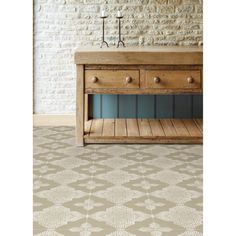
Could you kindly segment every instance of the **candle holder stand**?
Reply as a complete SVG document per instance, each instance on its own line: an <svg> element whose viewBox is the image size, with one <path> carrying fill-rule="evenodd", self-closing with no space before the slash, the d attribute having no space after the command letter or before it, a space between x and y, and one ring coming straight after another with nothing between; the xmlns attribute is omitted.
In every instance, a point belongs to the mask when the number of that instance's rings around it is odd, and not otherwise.
<svg viewBox="0 0 236 236"><path fill-rule="evenodd" d="M120 45L121 44L124 48L125 46L124 40L123 42L121 39L121 19L124 17L122 16L117 17L119 16L115 17L118 19L119 23L119 39L117 45L117 49Z"/></svg>
<svg viewBox="0 0 236 236"><path fill-rule="evenodd" d="M105 36L104 30L105 32L105 18L109 17L107 16L101 16L100 19L101 17L103 21L102 34L102 41L100 47L101 49L104 43L107 47L109 47L107 41L106 43L105 38L104 34Z"/></svg>

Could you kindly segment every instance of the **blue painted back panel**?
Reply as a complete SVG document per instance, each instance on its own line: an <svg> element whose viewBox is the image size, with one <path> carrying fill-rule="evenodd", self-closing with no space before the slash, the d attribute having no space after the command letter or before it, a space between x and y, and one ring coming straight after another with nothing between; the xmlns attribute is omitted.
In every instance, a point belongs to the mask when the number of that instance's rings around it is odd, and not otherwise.
<svg viewBox="0 0 236 236"><path fill-rule="evenodd" d="M118 116L118 95L102 95L102 117L105 118L117 118Z"/></svg>
<svg viewBox="0 0 236 236"><path fill-rule="evenodd" d="M203 96L201 95L195 95L197 96L193 96L193 117L196 118L202 118L203 116Z"/></svg>
<svg viewBox="0 0 236 236"><path fill-rule="evenodd" d="M96 118L102 118L101 108L102 102L101 104L102 95L97 94L95 95L88 95L90 96L89 99L91 100L90 104L90 106L92 110L91 112L91 110L89 111L91 116L91 117ZM91 99L90 98L91 96Z"/></svg>
<svg viewBox="0 0 236 236"><path fill-rule="evenodd" d="M174 96L174 118L192 118L192 96L190 95L178 95Z"/></svg>
<svg viewBox="0 0 236 236"><path fill-rule="evenodd" d="M178 118L202 118L203 114L203 100L202 95L89 95L92 96L91 100L92 106L91 117L98 118L137 118Z"/></svg>
<svg viewBox="0 0 236 236"><path fill-rule="evenodd" d="M137 96L135 95L119 95L118 101L119 105L119 118L136 118L137 114L137 106L136 108L137 101L136 103Z"/></svg>
<svg viewBox="0 0 236 236"><path fill-rule="evenodd" d="M137 101L137 117L140 118L155 118L155 96L153 95L139 95Z"/></svg>
<svg viewBox="0 0 236 236"><path fill-rule="evenodd" d="M156 118L173 118L174 113L173 108L174 100L174 96L166 95L156 95Z"/></svg>

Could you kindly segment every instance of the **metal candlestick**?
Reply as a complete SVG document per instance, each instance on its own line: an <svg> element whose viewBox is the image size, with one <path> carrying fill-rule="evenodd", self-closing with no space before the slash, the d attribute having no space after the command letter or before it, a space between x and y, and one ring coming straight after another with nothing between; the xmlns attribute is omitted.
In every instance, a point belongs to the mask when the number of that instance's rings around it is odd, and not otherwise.
<svg viewBox="0 0 236 236"><path fill-rule="evenodd" d="M119 39L117 45L117 49L121 43L124 48L125 46L124 41L121 40L121 19L124 17L122 16L117 17L119 16L115 17L119 20Z"/></svg>
<svg viewBox="0 0 236 236"><path fill-rule="evenodd" d="M102 42L100 47L101 49L104 43L107 47L109 47L107 41L106 43L104 35L105 33L104 34L105 29L104 31L105 26L104 28L105 22L105 18L109 17L107 16L101 16L100 18L104 19L103 20L103 24L102 37Z"/></svg>

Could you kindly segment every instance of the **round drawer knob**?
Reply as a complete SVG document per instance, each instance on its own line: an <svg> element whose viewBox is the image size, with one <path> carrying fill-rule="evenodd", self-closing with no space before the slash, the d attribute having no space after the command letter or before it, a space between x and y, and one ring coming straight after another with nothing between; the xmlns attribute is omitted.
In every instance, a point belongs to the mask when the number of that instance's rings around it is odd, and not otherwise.
<svg viewBox="0 0 236 236"><path fill-rule="evenodd" d="M94 83L98 82L98 77L94 76L92 79L93 84Z"/></svg>
<svg viewBox="0 0 236 236"><path fill-rule="evenodd" d="M126 76L126 80L125 78L127 84L132 82L132 79L129 75L127 78Z"/></svg>
<svg viewBox="0 0 236 236"><path fill-rule="evenodd" d="M161 80L160 77L154 77L154 82L156 83L160 83Z"/></svg>
<svg viewBox="0 0 236 236"><path fill-rule="evenodd" d="M189 77L188 76L187 81L189 84L194 83L194 81L193 77Z"/></svg>

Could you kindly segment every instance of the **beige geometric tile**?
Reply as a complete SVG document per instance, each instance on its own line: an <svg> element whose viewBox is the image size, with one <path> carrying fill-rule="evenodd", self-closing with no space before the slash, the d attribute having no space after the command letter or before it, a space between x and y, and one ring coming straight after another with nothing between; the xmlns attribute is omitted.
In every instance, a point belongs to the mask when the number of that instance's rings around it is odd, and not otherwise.
<svg viewBox="0 0 236 236"><path fill-rule="evenodd" d="M193 230L195 228L200 225L202 225L202 214L198 211L195 209L185 206L177 206L172 208L168 211L162 212L158 214L157 215L158 218L166 221L170 221L185 228L189 230Z"/></svg>
<svg viewBox="0 0 236 236"><path fill-rule="evenodd" d="M203 234L197 231L187 231L182 234L178 235L179 236L203 236Z"/></svg>
<svg viewBox="0 0 236 236"><path fill-rule="evenodd" d="M50 163L45 162L42 164L34 166L33 171L35 175L44 175L53 174L58 172L64 169L56 165L54 165Z"/></svg>
<svg viewBox="0 0 236 236"><path fill-rule="evenodd" d="M33 189L34 193L35 193L45 190L50 190L50 189L55 187L58 186L58 183L54 182L54 181L43 178L41 178L37 177L37 179L36 177L33 183Z"/></svg>
<svg viewBox="0 0 236 236"><path fill-rule="evenodd" d="M44 198L41 198L35 195L33 197L33 208L34 212L39 211L40 211L53 205L53 203Z"/></svg>
<svg viewBox="0 0 236 236"><path fill-rule="evenodd" d="M86 215L87 214L92 214L99 211L105 211L106 209L111 207L115 205L114 204L108 201L103 198L99 198L93 195L89 195L91 196L87 196L80 198L76 198L69 202L63 204L63 206L64 206L71 209L71 210L80 212L81 213Z"/></svg>
<svg viewBox="0 0 236 236"><path fill-rule="evenodd" d="M34 235L36 236L65 236L56 232L56 231L51 230L49 231L45 231L39 234Z"/></svg>
<svg viewBox="0 0 236 236"><path fill-rule="evenodd" d="M167 158L170 158L174 160L178 160L183 162L183 164L187 162L191 162L196 160L200 158L202 158L202 156L198 154L192 153L190 153L183 151L180 150L180 151L173 152L169 154L166 155Z"/></svg>
<svg viewBox="0 0 236 236"><path fill-rule="evenodd" d="M122 185L131 189L143 192L149 192L149 193L154 191L159 190L163 188L169 186L165 183L161 182L161 181L149 178L137 178L139 179L132 180L127 183L126 183Z"/></svg>
<svg viewBox="0 0 236 236"><path fill-rule="evenodd" d="M72 169L79 166L89 164L89 161L77 158L78 157L69 157L62 159L53 161L52 164L54 164L58 166L60 166L66 169Z"/></svg>
<svg viewBox="0 0 236 236"><path fill-rule="evenodd" d="M132 190L128 188L121 186L114 186L104 190L94 193L94 195L99 197L104 198L109 201L116 204L123 204L135 198L137 198L144 195L144 193L138 191Z"/></svg>
<svg viewBox="0 0 236 236"><path fill-rule="evenodd" d="M177 160L174 160L166 157L160 156L162 157L157 157L154 159L150 160L146 162L145 163L156 166L163 169L169 169L181 164L182 164L182 162Z"/></svg>
<svg viewBox="0 0 236 236"><path fill-rule="evenodd" d="M82 159L92 162L100 162L100 161L108 159L112 157L113 156L109 155L106 153L99 151L91 151L90 149L90 151L80 155L75 156L78 157L81 159Z"/></svg>
<svg viewBox="0 0 236 236"><path fill-rule="evenodd" d="M162 182L166 183L170 185L176 184L183 181L184 180L189 179L192 177L182 172L173 171L173 169L171 170L164 170L154 174L148 175L148 177L154 180L158 180Z"/></svg>
<svg viewBox="0 0 236 236"><path fill-rule="evenodd" d="M177 184L179 186L189 190L197 191L202 192L203 187L203 183L202 178L198 178L192 177L194 178L191 178L187 180L185 180Z"/></svg>
<svg viewBox="0 0 236 236"><path fill-rule="evenodd" d="M114 185L105 180L94 178L88 178L86 179L82 179L77 181L70 184L68 185L71 187L72 187L77 190L81 190L88 193L92 192L94 193L101 190L104 190Z"/></svg>
<svg viewBox="0 0 236 236"><path fill-rule="evenodd" d="M134 174L132 174L122 170L118 169L119 170L113 170L105 174L101 174L97 176L97 180L99 177L99 179L106 180L115 185L120 185L124 183L131 181L129 180L134 180L139 178L141 176Z"/></svg>
<svg viewBox="0 0 236 236"><path fill-rule="evenodd" d="M132 199L132 200L124 204L126 206L137 211L140 211L149 214L156 214L161 212L162 211L166 211L170 208L175 206L175 204L164 199L158 198L153 196L149 196L147 197L146 195L139 198Z"/></svg>
<svg viewBox="0 0 236 236"><path fill-rule="evenodd" d="M42 161L49 161L62 160L66 158L67 158L69 157L65 154L60 152L52 151L48 151L46 152L45 152L34 154L34 158Z"/></svg>
<svg viewBox="0 0 236 236"><path fill-rule="evenodd" d="M155 197L163 198L169 201L173 202L177 204L182 204L200 196L201 196L201 193L183 188L176 186L169 186L161 190L157 190L157 191L151 193L152 196L157 196Z"/></svg>
<svg viewBox="0 0 236 236"><path fill-rule="evenodd" d="M74 133L74 127L68 126L57 126L53 127L50 127L49 130L56 132L63 132L61 133L68 132L66 133L70 132Z"/></svg>
<svg viewBox="0 0 236 236"><path fill-rule="evenodd" d="M194 176L201 174L202 174L202 167L197 165L195 165L191 163L184 163L186 164L179 165L171 169L177 171L181 173L183 173Z"/></svg>
<svg viewBox="0 0 236 236"><path fill-rule="evenodd" d="M55 141L57 142L53 141L55 142L49 142L42 144L41 144L37 146L48 150L56 151L56 150L58 151L59 149L63 149L67 147L68 147L70 146L66 143L62 142Z"/></svg>
<svg viewBox="0 0 236 236"><path fill-rule="evenodd" d="M111 158L104 160L100 162L99 163L110 167L115 169L119 169L135 163L134 161L125 159L120 157L115 157Z"/></svg>
<svg viewBox="0 0 236 236"><path fill-rule="evenodd" d="M159 219L158 220L151 218L149 218L141 222L138 222L131 226L126 229L126 230L134 235L147 236L176 236L180 233L184 232L184 228L181 227L170 222L163 221Z"/></svg>
<svg viewBox="0 0 236 236"><path fill-rule="evenodd" d="M57 205L50 207L42 210L42 211L34 213L34 221L37 221L39 224L48 229L55 229L60 226L67 224L67 222L71 221L75 221L79 219L83 218L83 215L78 212L72 211L69 209L62 206L55 206Z"/></svg>
<svg viewBox="0 0 236 236"><path fill-rule="evenodd" d="M67 139L75 137L73 136L75 135L68 134L64 132L59 132L61 133L55 133L47 135L43 135L45 136L43 137L51 140L58 141Z"/></svg>
<svg viewBox="0 0 236 236"><path fill-rule="evenodd" d="M64 170L55 174L51 174L44 177L50 180L52 180L60 184L67 184L80 180L86 179L89 176L84 174L79 174L75 171L71 170Z"/></svg>
<svg viewBox="0 0 236 236"><path fill-rule="evenodd" d="M129 208L122 205L118 206L116 206L106 209L106 211L101 211L91 215L92 218L98 221L101 221L115 228L120 230L124 230L129 226L134 224L137 222L142 221L150 217L149 216L149 215Z"/></svg>
<svg viewBox="0 0 236 236"><path fill-rule="evenodd" d="M78 167L73 169L75 171L79 173L82 173L88 175L93 175L93 176L106 173L112 170L112 168L108 167L108 166L95 163L93 164L82 165Z"/></svg>
<svg viewBox="0 0 236 236"><path fill-rule="evenodd" d="M137 236L202 236L202 145L131 145L121 144L88 145L81 147L75 146L75 127L36 127L34 131L34 229L34 236Z"/></svg>
<svg viewBox="0 0 236 236"><path fill-rule="evenodd" d="M62 226L57 229L57 233L58 232L65 236L80 236L78 235L85 236L100 236L107 235L113 231L114 231L114 228L108 225L103 223L104 222L94 220L94 219L89 218L87 219L83 219L76 221L67 223L67 224Z"/></svg>
<svg viewBox="0 0 236 236"><path fill-rule="evenodd" d="M188 206L197 210L201 212L202 212L203 208L203 196L199 196L201 197L193 199L190 201L185 203L185 204L183 205Z"/></svg>
<svg viewBox="0 0 236 236"><path fill-rule="evenodd" d="M173 153L177 151L171 147L174 145L147 145L144 150L143 148L142 151L148 154L154 155L156 158L159 157L163 157L165 156Z"/></svg>
<svg viewBox="0 0 236 236"><path fill-rule="evenodd" d="M155 173L161 170L160 168L150 165L149 165L142 163L142 166L140 163L136 163L138 164L131 165L127 167L121 169L129 173L133 173L139 175L148 175L154 173Z"/></svg>
<svg viewBox="0 0 236 236"><path fill-rule="evenodd" d="M157 157L154 157L156 156L140 151L134 151L136 152L132 152L121 155L121 157L125 159L130 160L137 162L148 161L148 160L152 160Z"/></svg>
<svg viewBox="0 0 236 236"><path fill-rule="evenodd" d="M39 224L37 223L39 222L33 221L33 231L34 235L38 234L45 231L46 229L46 228Z"/></svg>
<svg viewBox="0 0 236 236"><path fill-rule="evenodd" d="M46 191L42 191L36 194L39 196L39 197L48 199L49 201L54 203L55 204L62 204L66 202L70 201L74 198L78 197L82 197L86 195L88 195L87 194L79 190L74 190L76 189L66 186L60 186L56 187Z"/></svg>

